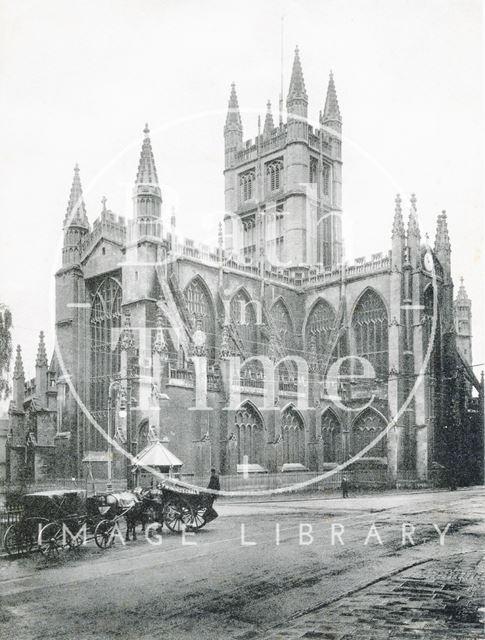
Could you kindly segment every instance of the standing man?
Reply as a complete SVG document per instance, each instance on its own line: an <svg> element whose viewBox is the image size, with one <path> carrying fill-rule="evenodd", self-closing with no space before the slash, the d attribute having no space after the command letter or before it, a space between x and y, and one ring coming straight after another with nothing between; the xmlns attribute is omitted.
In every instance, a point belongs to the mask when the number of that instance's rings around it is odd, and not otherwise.
<svg viewBox="0 0 485 640"><path fill-rule="evenodd" d="M213 507L213 503L217 497L217 494L207 494L207 509L205 515L206 524L219 516ZM211 475L209 480L208 489L212 489L220 492L220 481L215 468L211 468Z"/></svg>
<svg viewBox="0 0 485 640"><path fill-rule="evenodd" d="M343 498L347 498L348 496L348 491L349 485L348 481L347 476L344 475L342 478L341 486L342 490L342 494Z"/></svg>

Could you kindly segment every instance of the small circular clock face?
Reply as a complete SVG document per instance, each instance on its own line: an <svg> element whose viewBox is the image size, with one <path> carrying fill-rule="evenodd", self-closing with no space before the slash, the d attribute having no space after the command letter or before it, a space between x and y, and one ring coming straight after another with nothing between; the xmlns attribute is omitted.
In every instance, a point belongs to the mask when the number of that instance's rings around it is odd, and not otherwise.
<svg viewBox="0 0 485 640"><path fill-rule="evenodd" d="M433 258L431 252L428 251L424 256L424 266L427 271L432 271L433 267Z"/></svg>

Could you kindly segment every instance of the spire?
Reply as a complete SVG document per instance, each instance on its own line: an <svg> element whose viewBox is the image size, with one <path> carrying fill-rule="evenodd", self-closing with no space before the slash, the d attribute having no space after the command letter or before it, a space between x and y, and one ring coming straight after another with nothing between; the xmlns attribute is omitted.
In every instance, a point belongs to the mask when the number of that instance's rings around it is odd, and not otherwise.
<svg viewBox="0 0 485 640"><path fill-rule="evenodd" d="M417 209L416 202L417 202L415 194L411 194L411 204L408 222L408 231L407 229L408 236L414 236L420 239L420 233L417 214Z"/></svg>
<svg viewBox="0 0 485 640"><path fill-rule="evenodd" d="M294 99L299 99L308 102L308 97L306 91L300 58L298 46L295 49L295 53L287 100L287 107Z"/></svg>
<svg viewBox="0 0 485 640"><path fill-rule="evenodd" d="M438 216L437 223L437 227L435 239L435 251L438 255L441 252L450 252L451 246L448 229L446 211L443 210Z"/></svg>
<svg viewBox="0 0 485 640"><path fill-rule="evenodd" d="M17 345L15 365L14 366L13 378L16 379L25 378L24 372L23 363L20 345Z"/></svg>
<svg viewBox="0 0 485 640"><path fill-rule="evenodd" d="M336 90L332 71L330 71L329 81L328 86L324 110L322 118L322 124L332 122L342 123Z"/></svg>
<svg viewBox="0 0 485 640"><path fill-rule="evenodd" d="M150 132L147 123L143 131L144 135L134 190L136 216L145 218L150 217L160 218L161 214L161 206L162 200L154 158L149 134Z"/></svg>
<svg viewBox="0 0 485 640"><path fill-rule="evenodd" d="M267 106L267 111L264 124L263 135L265 137L269 137L271 134L274 128L274 123L271 108L271 103L268 99Z"/></svg>
<svg viewBox="0 0 485 640"><path fill-rule="evenodd" d="M462 303L469 303L471 302L470 298L469 298L464 285L464 279L462 276L460 279L460 286L457 295L456 301Z"/></svg>
<svg viewBox="0 0 485 640"><path fill-rule="evenodd" d="M64 223L64 227L75 226L81 227L89 229L89 223L87 217L80 178L78 164L76 163L74 170L74 174Z"/></svg>
<svg viewBox="0 0 485 640"><path fill-rule="evenodd" d="M236 90L236 86L234 82L231 85L231 89L230 96L228 104L228 110L226 120L225 129L225 133L229 131L237 131L242 133L242 122L240 114L237 95Z"/></svg>
<svg viewBox="0 0 485 640"><path fill-rule="evenodd" d="M399 237L404 237L405 233L404 224L402 213L401 202L401 198L399 194L397 194L395 200L395 209L394 216L392 233L392 237L401 236Z"/></svg>
<svg viewBox="0 0 485 640"><path fill-rule="evenodd" d="M39 342L37 355L36 362L36 367L46 367L47 369L48 364L45 346L44 337L44 333L45 332L41 331L39 337Z"/></svg>

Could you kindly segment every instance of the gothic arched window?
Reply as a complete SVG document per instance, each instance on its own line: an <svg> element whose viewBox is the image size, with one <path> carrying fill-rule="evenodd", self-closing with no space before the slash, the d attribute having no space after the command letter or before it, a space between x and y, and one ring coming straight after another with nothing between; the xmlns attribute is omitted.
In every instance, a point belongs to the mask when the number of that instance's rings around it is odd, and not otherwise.
<svg viewBox="0 0 485 640"><path fill-rule="evenodd" d="M323 458L324 462L341 462L343 458L341 427L340 423L333 411L326 411L321 418L321 431L323 450Z"/></svg>
<svg viewBox="0 0 485 640"><path fill-rule="evenodd" d="M310 161L309 182L313 184L317 182L318 168L318 161L316 158L312 157L311 156Z"/></svg>
<svg viewBox="0 0 485 640"><path fill-rule="evenodd" d="M300 415L293 406L289 406L283 412L281 419L281 430L283 445L283 463L296 463L305 464L305 438L303 421Z"/></svg>
<svg viewBox="0 0 485 640"><path fill-rule="evenodd" d="M255 173L254 168L240 175L239 180L240 190L240 194L241 202L244 202L253 198L253 187L255 179Z"/></svg>
<svg viewBox="0 0 485 640"><path fill-rule="evenodd" d="M371 409L366 409L356 418L352 426L351 441L351 456L357 455L366 446L372 442L381 431L388 425L382 416ZM377 444L364 455L364 457L387 457L386 446L386 437L384 436Z"/></svg>
<svg viewBox="0 0 485 640"><path fill-rule="evenodd" d="M386 308L381 298L374 290L367 289L359 300L355 308L352 320L352 328L356 351L355 355L365 358L372 364L377 378L386 379L388 375L388 317Z"/></svg>
<svg viewBox="0 0 485 640"><path fill-rule="evenodd" d="M336 322L336 316L335 312L328 302L320 299L313 308L308 318L306 325L305 339L307 359L316 361L320 370L328 358L328 351L331 345L331 334ZM335 358L335 354L333 354L330 363Z"/></svg>
<svg viewBox="0 0 485 640"><path fill-rule="evenodd" d="M107 422L108 391L110 384L116 375L120 373L121 363L120 341L122 288L119 283L112 277L107 277L101 282L96 290L92 303L90 320L91 334L91 366L90 389L90 405L93 413L98 422L106 428ZM92 449L103 448L104 439L97 431L93 433Z"/></svg>
<svg viewBox="0 0 485 640"><path fill-rule="evenodd" d="M230 304L230 315L235 333L241 341L246 355L258 354L257 334L256 325L257 319L255 309L255 303L250 298L246 291L241 288L233 297ZM239 351L238 345L235 345L235 352Z"/></svg>
<svg viewBox="0 0 485 640"><path fill-rule="evenodd" d="M215 324L213 308L211 299L207 290L200 278L196 277L189 284L185 289L184 294L185 299L189 312L191 315L193 328L195 329L199 320L201 324L200 328L206 333L206 341L207 357L212 360L215 356L214 352L215 338Z"/></svg>
<svg viewBox="0 0 485 640"><path fill-rule="evenodd" d="M283 164L281 160L275 160L266 164L267 187L269 191L276 191L280 189L282 185L282 176Z"/></svg>
<svg viewBox="0 0 485 640"><path fill-rule="evenodd" d="M288 310L284 302L280 298L272 307L270 312L272 321L273 322L278 333L279 338L286 349L286 350L290 350L294 348L294 337L293 324Z"/></svg>
<svg viewBox="0 0 485 640"><path fill-rule="evenodd" d="M245 403L237 411L235 417L235 427L237 439L238 463L243 464L247 455L247 464L264 464L264 436L263 425L261 417L253 405L249 403Z"/></svg>

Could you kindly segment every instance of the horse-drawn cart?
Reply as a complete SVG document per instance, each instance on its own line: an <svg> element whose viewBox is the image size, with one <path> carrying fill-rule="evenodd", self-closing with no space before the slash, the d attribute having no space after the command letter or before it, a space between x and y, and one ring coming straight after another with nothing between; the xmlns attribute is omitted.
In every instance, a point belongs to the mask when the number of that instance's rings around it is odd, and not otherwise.
<svg viewBox="0 0 485 640"><path fill-rule="evenodd" d="M77 546L77 536L64 536L63 532L67 526L70 531L77 531L86 522L85 503L85 492L78 490L62 490L58 491L45 491L27 494L21 497L20 503L23 510L23 515L19 521L9 526L4 536L4 547L9 555L24 555L38 549L45 555L49 556L57 554L64 541L70 546Z"/></svg>
<svg viewBox="0 0 485 640"><path fill-rule="evenodd" d="M136 541L136 525L141 524L145 533L146 527L161 529L164 524L171 532L195 531L203 527L211 518L212 496L166 481L155 489L96 494L86 498L85 491L71 490L45 491L24 495L21 500L23 514L21 520L9 526L4 537L4 547L9 555L23 555L37 550L47 557L56 557L61 550L79 547L92 538L100 549L108 548L121 533L119 526L122 520L126 521L126 541L130 541L130 533Z"/></svg>

